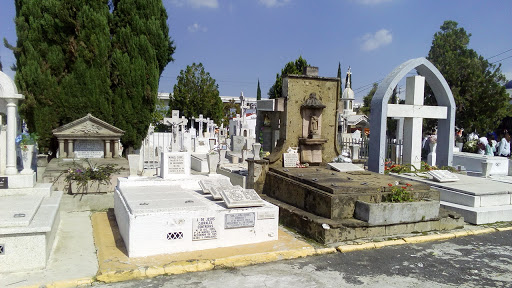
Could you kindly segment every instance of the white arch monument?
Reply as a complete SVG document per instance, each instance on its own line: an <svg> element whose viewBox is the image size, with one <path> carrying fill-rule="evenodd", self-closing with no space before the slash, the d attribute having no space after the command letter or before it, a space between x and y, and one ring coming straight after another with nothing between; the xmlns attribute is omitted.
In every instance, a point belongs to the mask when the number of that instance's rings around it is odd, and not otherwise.
<svg viewBox="0 0 512 288"><path fill-rule="evenodd" d="M425 117L438 119L438 137L437 162L439 166L447 166L452 165L454 140L455 112L456 106L451 90L443 76L435 66L425 58L417 58L406 61L394 69L379 86L371 102L370 135L368 169L373 172L384 173L384 168L386 145L386 117L404 117L404 163L410 163L416 166L421 160L421 153L422 121ZM387 104L392 93L398 82L406 76L414 68L420 76L411 77L406 80L406 104ZM431 88L439 106L423 106L424 83L425 79Z"/></svg>

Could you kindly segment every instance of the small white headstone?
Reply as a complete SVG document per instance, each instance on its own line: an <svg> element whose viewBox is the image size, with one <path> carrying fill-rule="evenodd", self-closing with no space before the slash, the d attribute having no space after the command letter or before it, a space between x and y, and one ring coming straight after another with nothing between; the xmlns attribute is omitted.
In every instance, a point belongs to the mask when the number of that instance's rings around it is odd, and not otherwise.
<svg viewBox="0 0 512 288"><path fill-rule="evenodd" d="M165 179L168 175L177 174L190 175L191 161L190 153L186 152L163 152L161 158L161 177Z"/></svg>
<svg viewBox="0 0 512 288"><path fill-rule="evenodd" d="M334 170L341 172L362 171L364 171L365 170L361 167L357 165L350 163L328 163L327 165L333 169Z"/></svg>
<svg viewBox="0 0 512 288"><path fill-rule="evenodd" d="M427 173L429 174L438 182L450 182L459 181L459 178L454 174L449 171L445 170L432 170Z"/></svg>
<svg viewBox="0 0 512 288"><path fill-rule="evenodd" d="M283 153L283 167L287 168L290 167L297 167L297 163L301 163L299 161L299 154L297 153Z"/></svg>
<svg viewBox="0 0 512 288"><path fill-rule="evenodd" d="M220 190L221 195L228 208L235 208L248 207L263 206L264 202L257 193L254 189L244 189L239 186L235 186L235 187L227 189Z"/></svg>

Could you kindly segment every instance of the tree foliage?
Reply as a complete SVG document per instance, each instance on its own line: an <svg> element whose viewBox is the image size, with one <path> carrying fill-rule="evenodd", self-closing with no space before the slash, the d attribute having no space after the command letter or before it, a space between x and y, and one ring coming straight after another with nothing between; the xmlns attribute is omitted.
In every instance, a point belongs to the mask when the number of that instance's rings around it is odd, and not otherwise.
<svg viewBox="0 0 512 288"><path fill-rule="evenodd" d="M30 131L39 133L39 147L44 153L51 146L52 130L90 113L107 122L115 125L127 132L122 140L124 146L138 146L145 135L155 106L159 77L164 67L171 59L174 49L168 35L167 14L160 0L145 1L139 0L102 0L98 1L76 0L63 1L45 0L36 1L26 0L16 0L16 19L17 43L15 47L11 45L4 39L4 45L13 51L16 58L16 83L20 91L26 98L20 106L20 112L26 121Z"/></svg>
<svg viewBox="0 0 512 288"><path fill-rule="evenodd" d="M238 114L239 114L240 116L241 112L240 104L238 103L233 99L231 99L231 100L223 105L223 113L224 117L222 121L222 122L226 128L229 124L229 120L233 118Z"/></svg>
<svg viewBox="0 0 512 288"><path fill-rule="evenodd" d="M363 97L363 105L360 110L361 112L367 116L369 116L371 111L371 102L374 95L378 87L378 85L377 83L373 83L373 87L372 88L368 93L367 95Z"/></svg>
<svg viewBox="0 0 512 288"><path fill-rule="evenodd" d="M468 47L471 35L466 32L464 28L458 27L458 23L454 21L445 21L441 27L441 31L435 33L427 59L431 61L443 75L451 89L456 105L456 126L464 128L468 132L476 131L480 134L494 130L498 125L500 120L511 113L509 98L504 88L505 78L500 69L501 65L494 65ZM426 89L426 103L435 103L434 97L430 89Z"/></svg>
<svg viewBox="0 0 512 288"><path fill-rule="evenodd" d="M342 85L342 80L341 75L342 77L341 70L341 63L339 62L337 74L337 78L341 79L340 80L340 86L339 99L343 98L342 97L343 90Z"/></svg>
<svg viewBox="0 0 512 288"><path fill-rule="evenodd" d="M168 35L167 14L161 0L118 0L113 2L113 18L111 27L112 35L111 78L112 84L114 125L126 131L122 138L123 145L138 148L146 135L149 124L153 118L157 101L159 78L165 66L171 61L175 49Z"/></svg>
<svg viewBox="0 0 512 288"><path fill-rule="evenodd" d="M216 82L204 68L202 63L198 64L194 63L188 66L185 70L181 70L173 89L173 96L169 103L170 111L175 110L180 110L180 114L188 118L193 117L198 117L201 113L205 117L212 119L219 124L223 116L223 104L219 95L218 86Z"/></svg>
<svg viewBox="0 0 512 288"><path fill-rule="evenodd" d="M258 78L257 93L257 100L261 100L261 92L259 79Z"/></svg>
<svg viewBox="0 0 512 288"><path fill-rule="evenodd" d="M277 97L282 97L282 79L283 75L299 74L299 75L303 73L303 68L308 66L307 61L300 56L294 62L292 61L288 62L282 70L280 74L276 74L276 80L274 84L269 88L268 95L270 99L279 98Z"/></svg>

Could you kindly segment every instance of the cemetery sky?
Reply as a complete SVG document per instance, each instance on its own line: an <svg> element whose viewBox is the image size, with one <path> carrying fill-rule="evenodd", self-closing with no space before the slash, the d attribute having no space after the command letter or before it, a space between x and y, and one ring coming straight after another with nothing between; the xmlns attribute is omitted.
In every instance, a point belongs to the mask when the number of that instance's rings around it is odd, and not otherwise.
<svg viewBox="0 0 512 288"><path fill-rule="evenodd" d="M294 0L162 0L169 16L168 22L171 37L176 45L175 61L168 64L161 76L159 92L172 92L179 71L194 63L202 62L206 69L217 82L221 96L238 96L242 90L247 97L256 97L257 82L259 78L263 98L267 97L267 93L276 76L288 61L293 61L301 55L311 65L320 67L319 76L336 77L339 61L344 75L349 65L352 69L352 87L356 95L356 102L360 102L371 88L373 82L380 81L395 67L408 59L427 56L433 37L445 20L453 20L472 34L469 46L491 62L502 63L502 69L508 80L512 80L512 39L508 33L512 23L512 2L507 0L495 1L460 0L447 1L437 0L421 1L399 0L334 0L316 1ZM16 42L14 0L5 0L0 6L0 37L5 37L11 44ZM0 55L5 73L14 78L14 73L9 68L15 61L13 53L1 44ZM401 97L405 95L403 86Z"/></svg>

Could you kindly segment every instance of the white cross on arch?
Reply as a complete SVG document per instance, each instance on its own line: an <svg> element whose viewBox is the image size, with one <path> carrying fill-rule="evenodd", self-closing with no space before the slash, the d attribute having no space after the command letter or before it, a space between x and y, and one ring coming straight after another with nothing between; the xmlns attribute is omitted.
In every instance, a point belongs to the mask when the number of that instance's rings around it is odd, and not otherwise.
<svg viewBox="0 0 512 288"><path fill-rule="evenodd" d="M421 164L421 153L422 127L424 118L433 119L447 119L448 111L446 106L424 106L424 95L425 77L421 76L413 76L406 79L406 95L405 104L388 104L388 108L387 117L405 118L404 125L404 135L403 160L404 164L410 164L419 169Z"/></svg>

